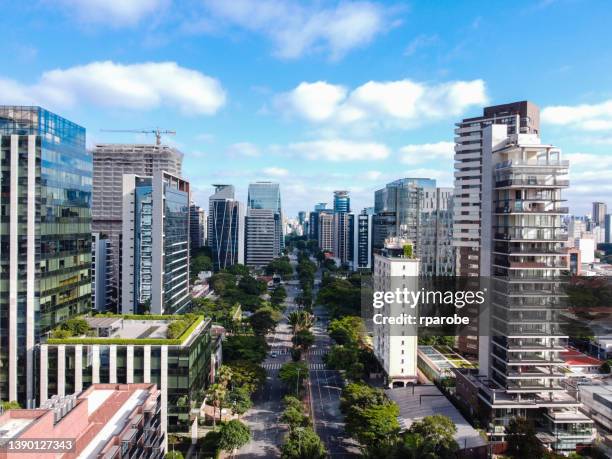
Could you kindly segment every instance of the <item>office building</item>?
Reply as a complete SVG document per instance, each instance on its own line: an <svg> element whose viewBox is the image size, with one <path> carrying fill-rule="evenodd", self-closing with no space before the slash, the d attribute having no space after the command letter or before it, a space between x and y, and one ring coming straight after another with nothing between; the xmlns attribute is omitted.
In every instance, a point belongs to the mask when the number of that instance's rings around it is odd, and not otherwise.
<svg viewBox="0 0 612 459"><path fill-rule="evenodd" d="M340 190L338 191L334 191L333 210L336 214L338 212L349 213L350 211L350 201L349 192L345 190Z"/></svg>
<svg viewBox="0 0 612 459"><path fill-rule="evenodd" d="M207 221L204 209L191 202L190 207L190 244L192 250L196 250L206 246Z"/></svg>
<svg viewBox="0 0 612 459"><path fill-rule="evenodd" d="M326 252L333 253L334 247L334 215L331 213L322 211L318 213L318 232L318 246L321 251Z"/></svg>
<svg viewBox="0 0 612 459"><path fill-rule="evenodd" d="M605 215L604 226L604 242L607 243L612 243L612 214L607 214Z"/></svg>
<svg viewBox="0 0 612 459"><path fill-rule="evenodd" d="M304 225L306 222L306 212L304 211L299 211L298 214L298 222L300 225Z"/></svg>
<svg viewBox="0 0 612 459"><path fill-rule="evenodd" d="M93 309L99 312L114 311L115 301L117 294L111 281L112 277L112 253L108 237L99 233L92 233L92 260L91 267L92 289L92 303Z"/></svg>
<svg viewBox="0 0 612 459"><path fill-rule="evenodd" d="M393 325L373 323L373 352L384 372L386 383L389 388L396 387L403 387L417 382L417 343L418 339L416 326L408 325ZM373 285L373 291L390 292L399 289L411 291L418 291L420 267L418 258L410 258L405 255L405 247L412 244L407 240L399 238L389 238L382 249L374 254ZM398 316L406 312L404 303L395 302L389 303L385 302L384 306L376 310L376 314L380 314L384 317L393 317Z"/></svg>
<svg viewBox="0 0 612 459"><path fill-rule="evenodd" d="M319 238L318 229L319 231L319 213L326 210L327 203L319 203L314 206L314 211L310 213L309 218L309 239L314 240L318 240Z"/></svg>
<svg viewBox="0 0 612 459"><path fill-rule="evenodd" d="M479 276L480 271L481 181L481 173L483 150L482 142L483 130L491 124L504 124L508 125L509 134L518 133L530 133L539 134L539 108L531 102L524 101L494 106L484 108L482 116L465 119L456 124L455 135L455 172L453 236L457 259L456 268L458 276Z"/></svg>
<svg viewBox="0 0 612 459"><path fill-rule="evenodd" d="M603 202L593 202L593 210L592 217L593 225L596 226L604 227L605 223L605 218L607 211L607 205Z"/></svg>
<svg viewBox="0 0 612 459"><path fill-rule="evenodd" d="M351 264L353 259L354 215L350 213L342 212L335 212L333 215L333 245L332 252L341 264Z"/></svg>
<svg viewBox="0 0 612 459"><path fill-rule="evenodd" d="M113 300L113 309L120 310L122 302L121 297L122 264L123 200L123 175L128 174L146 177L151 177L159 171L164 171L172 175L180 177L182 164L183 154L175 148L166 145L144 144L97 144L93 149L93 187L92 216L92 231L98 233L106 235L111 252L110 256L111 264L111 289L119 293Z"/></svg>
<svg viewBox="0 0 612 459"><path fill-rule="evenodd" d="M245 219L246 249L246 265L250 267L257 268L265 267L271 261L280 256L280 226L279 224L280 214L271 209L259 209L249 208Z"/></svg>
<svg viewBox="0 0 612 459"><path fill-rule="evenodd" d="M283 216L281 202L280 186L276 183L262 181L249 184L247 203L248 209L254 209L271 210L273 213L271 218L275 226L274 232L266 235L261 234L251 235L250 239L254 242L261 238L272 237L274 246L273 252L268 254L270 260L279 256L284 246L284 233ZM252 213L253 216L258 215L258 221L262 219L265 213ZM260 225L251 225L251 229L260 228L264 228ZM258 249L253 248L252 253Z"/></svg>
<svg viewBox="0 0 612 459"><path fill-rule="evenodd" d="M437 188L435 180L423 178L403 178L390 183L375 192L375 215L373 219L373 248L378 250L382 248L386 239L390 237L398 237L409 240L413 243L416 255L420 260L421 275L434 276L453 275L455 270L455 255L452 243L453 190L448 188Z"/></svg>
<svg viewBox="0 0 612 459"><path fill-rule="evenodd" d="M361 213L355 216L355 224L353 244L353 271L371 270L372 266L372 224L374 209L372 208L364 208Z"/></svg>
<svg viewBox="0 0 612 459"><path fill-rule="evenodd" d="M127 314L140 314L148 312L155 314L174 314L184 312L191 302L189 284L190 243L189 236L189 206L190 198L189 183L182 179L162 171L157 171L152 178L128 174L124 174L122 257L122 313Z"/></svg>
<svg viewBox="0 0 612 459"><path fill-rule="evenodd" d="M217 271L236 264L244 264L244 212L242 203L235 199L235 193L233 185L214 185L215 193L209 199L208 234L208 243L212 253L213 269Z"/></svg>
<svg viewBox="0 0 612 459"><path fill-rule="evenodd" d="M163 458L166 448L166 433L160 429L160 393L154 384L95 384L82 393L47 400L39 409L19 410L10 410L0 416L0 441L13 440L38 442L43 441L73 441L72 448L55 452L39 450L34 453L22 450L2 453L3 457L16 459L33 457L54 459L58 457L109 458L125 458L130 457Z"/></svg>
<svg viewBox="0 0 612 459"><path fill-rule="evenodd" d="M592 441L592 422L579 411L580 403L566 391L562 384L566 376L559 366L564 364L559 354L565 349L567 338L561 326L561 313L567 306L567 296L563 288L565 281L562 273L567 270L567 256L563 247L567 237L561 221L568 208L562 207L562 190L568 187L567 175L569 164L562 159L561 151L552 145L542 144L537 134L515 134L504 124L494 124L483 129L481 232L482 249L480 256L482 278L492 278L490 321L481 320L482 337L479 344L479 373L478 388L488 418L494 426L494 440L505 439L505 427L511 418L521 416L534 421L548 433L547 443L557 452L566 453Z"/></svg>
<svg viewBox="0 0 612 459"><path fill-rule="evenodd" d="M200 408L203 402L205 390L215 378L215 366L212 358L220 345L220 337L213 340L211 334L211 321L201 316L172 315L163 321L151 315L144 315L139 318L126 319L119 316L86 317L90 330L88 335L51 339L38 347L39 395L42 404L56 396L61 397L82 391L96 384L156 384L160 391L161 419L162 432L188 429L197 419L192 408ZM178 320L185 322L185 330L176 337L169 337L169 324Z"/></svg>
<svg viewBox="0 0 612 459"><path fill-rule="evenodd" d="M1 235L0 266L4 277L0 285L0 391L2 400L17 400L25 407L34 406L34 346L41 338L66 319L91 310L91 225L92 159L85 146L85 129L40 107L26 106L0 106L0 155L2 168L0 206L3 222Z"/></svg>

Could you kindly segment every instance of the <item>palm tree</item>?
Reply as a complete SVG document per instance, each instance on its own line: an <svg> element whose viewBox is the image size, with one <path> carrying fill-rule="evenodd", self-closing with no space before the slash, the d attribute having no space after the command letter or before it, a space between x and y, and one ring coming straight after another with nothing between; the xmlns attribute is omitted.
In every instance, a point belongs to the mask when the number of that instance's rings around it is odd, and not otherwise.
<svg viewBox="0 0 612 459"><path fill-rule="evenodd" d="M218 370L217 375L217 380L223 387L227 388L233 376L231 367L230 367L226 365L221 365Z"/></svg>
<svg viewBox="0 0 612 459"><path fill-rule="evenodd" d="M216 410L218 406L220 413L220 423L222 419L222 403L225 398L227 393L227 389L222 385L218 383L214 383L208 388L207 393L207 398L212 401L213 409L213 426L216 427Z"/></svg>
<svg viewBox="0 0 612 459"><path fill-rule="evenodd" d="M288 319L294 334L296 334L302 330L309 330L313 326L314 322L314 316L308 312L303 310L299 310L301 311L296 311L289 314Z"/></svg>

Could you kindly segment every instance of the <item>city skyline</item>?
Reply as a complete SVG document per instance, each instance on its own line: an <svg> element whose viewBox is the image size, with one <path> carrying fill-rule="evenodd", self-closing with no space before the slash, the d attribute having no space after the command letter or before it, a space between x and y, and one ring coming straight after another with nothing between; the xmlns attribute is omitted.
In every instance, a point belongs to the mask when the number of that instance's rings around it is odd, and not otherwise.
<svg viewBox="0 0 612 459"><path fill-rule="evenodd" d="M184 153L185 178L192 183L195 201L205 207L214 183L234 183L239 201L246 202L248 182L274 180L283 189L285 214L290 217L322 200L330 203L333 190L349 189L355 211L372 205L372 193L386 183L404 177L436 178L439 186L452 186L454 122L480 114L485 106L528 99L541 107L543 140L560 146L571 163L569 199L570 214L588 214L593 201L612 201L612 187L605 182L612 174L609 156L612 140L607 131L612 123L611 86L599 77L610 64L605 26L611 14L602 3L590 2L587 8L574 1L521 2L500 6L494 13L477 2L464 5L391 4L384 2L337 3L257 2L210 2L178 4L169 0L146 0L123 8L120 2L67 1L7 7L5 21L29 25L21 29L10 28L0 81L0 97L7 103L39 104L88 128L88 146L101 142L154 142L154 138L139 134L99 132L103 129L139 129L157 126L178 131L176 136L163 139ZM500 30L515 30L539 45L530 49L519 40L496 41ZM562 31L554 25L560 22L567 25Z"/></svg>

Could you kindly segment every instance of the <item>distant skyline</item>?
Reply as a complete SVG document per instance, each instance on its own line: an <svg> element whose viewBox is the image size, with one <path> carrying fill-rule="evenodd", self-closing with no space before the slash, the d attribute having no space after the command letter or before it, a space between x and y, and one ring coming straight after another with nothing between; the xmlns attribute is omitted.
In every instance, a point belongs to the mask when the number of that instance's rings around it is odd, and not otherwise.
<svg viewBox="0 0 612 459"><path fill-rule="evenodd" d="M354 211L373 205L373 191L401 177L435 178L440 186L453 186L453 124L464 117L480 115L483 106L529 99L542 109L542 141L559 146L571 163L568 197L571 214L590 214L593 200L612 204L612 44L609 27L612 12L607 1L555 0L504 2L437 2L242 0L58 0L54 2L6 2L2 17L4 52L0 56L0 103L41 105L87 128L89 146L97 142L154 142L154 137L100 132L104 129L137 129L159 127L178 131L176 136L163 139L185 153L184 176L191 182L196 202L206 208L215 183L235 184L238 198L246 203L247 183L266 179L280 183L285 215L291 217L319 202L333 203L333 190L349 190Z"/></svg>

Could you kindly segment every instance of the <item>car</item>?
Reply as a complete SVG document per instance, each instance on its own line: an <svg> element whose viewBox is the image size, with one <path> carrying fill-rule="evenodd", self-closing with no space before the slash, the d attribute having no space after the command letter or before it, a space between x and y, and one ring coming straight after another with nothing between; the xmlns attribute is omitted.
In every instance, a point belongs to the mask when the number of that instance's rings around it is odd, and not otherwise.
<svg viewBox="0 0 612 459"><path fill-rule="evenodd" d="M276 358L277 357L277 353L275 352L273 352L270 354L272 358Z"/></svg>

